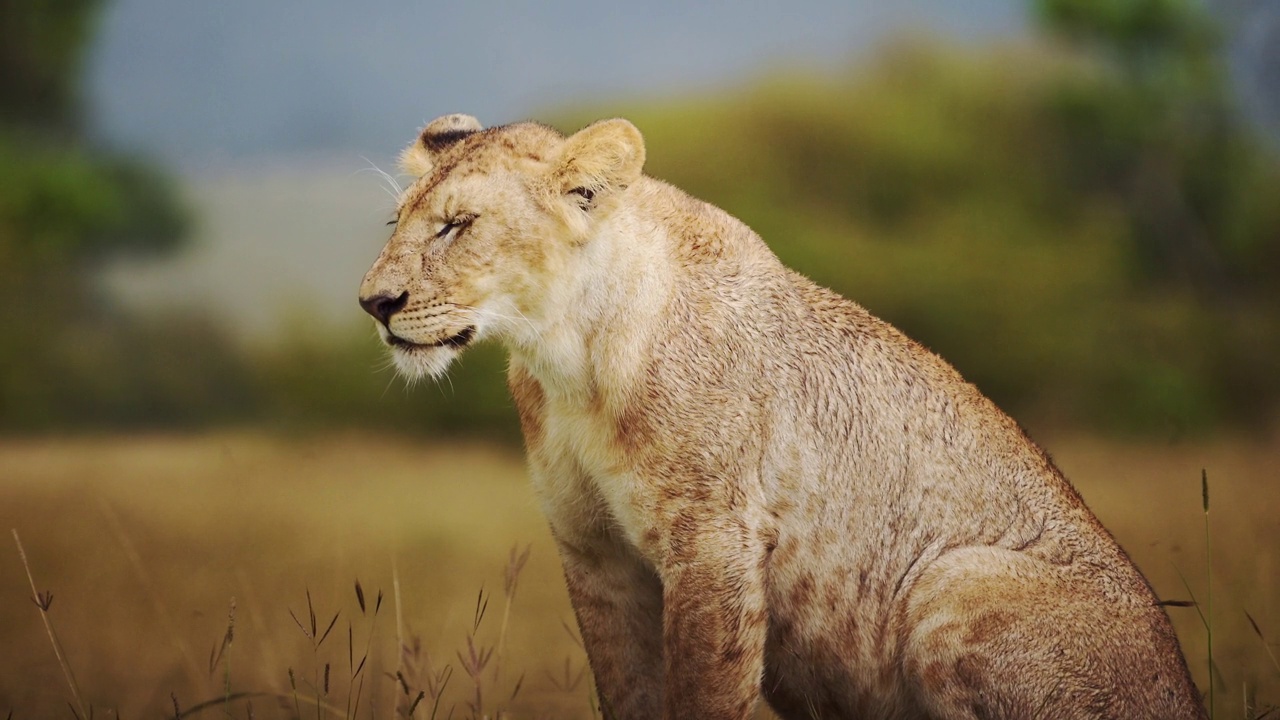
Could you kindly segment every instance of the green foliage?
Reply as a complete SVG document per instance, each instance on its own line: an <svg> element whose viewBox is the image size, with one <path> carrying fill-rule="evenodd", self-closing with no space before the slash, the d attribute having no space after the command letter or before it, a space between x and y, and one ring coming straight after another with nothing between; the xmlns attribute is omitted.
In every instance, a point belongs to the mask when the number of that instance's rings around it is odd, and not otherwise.
<svg viewBox="0 0 1280 720"><path fill-rule="evenodd" d="M16 263L44 266L92 266L103 259L128 254L153 254L176 249L184 235L188 219L175 193L173 183L153 169L133 159L100 155L69 144L49 142L28 134L0 129L0 258Z"/></svg>
<svg viewBox="0 0 1280 720"><path fill-rule="evenodd" d="M1050 29L1097 45L1103 52L1115 52L1130 62L1140 62L1155 55L1158 63L1186 59L1201 61L1208 59L1217 48L1219 38L1217 29L1203 4L1194 0L1037 0L1035 6L1043 25Z"/></svg>
<svg viewBox="0 0 1280 720"><path fill-rule="evenodd" d="M506 361L504 351L492 344L470 349L441 381L427 380L411 385L395 375L383 345L363 323L360 331L339 335L288 334L278 345L253 351L261 415L289 429L310 430L333 426L423 433L438 437L481 435L515 442L520 436L505 382Z"/></svg>
<svg viewBox="0 0 1280 720"><path fill-rule="evenodd" d="M66 130L73 126L76 115L80 63L100 5L99 0L0 0L0 123L29 125Z"/></svg>
<svg viewBox="0 0 1280 720"><path fill-rule="evenodd" d="M1038 7L1047 26L1093 63L1092 72L1058 81L1055 110L1072 156L1093 159L1101 173L1081 175L1082 182L1103 182L1111 192L1124 195L1132 224L1134 264L1153 280L1190 280L1219 293L1236 292L1232 285L1242 280L1249 284L1277 272L1277 212L1267 193L1280 179L1274 158L1262 152L1233 105L1216 27L1203 5L1191 0L1125 0L1101 3L1090 0L1040 0Z"/></svg>
<svg viewBox="0 0 1280 720"><path fill-rule="evenodd" d="M0 0L0 161L0 371L0 431L28 431L83 427L195 424L243 415L249 404L249 372L218 329L202 317L160 317L145 321L123 315L95 288L94 270L107 258L168 252L181 245L188 219L171 180L139 160L100 152L77 139L77 88L80 58L98 3L91 0Z"/></svg>
<svg viewBox="0 0 1280 720"><path fill-rule="evenodd" d="M248 371L219 328L204 317L159 317L143 320L120 312L95 286L94 271L103 260L123 255L166 252L178 246L187 221L171 187L158 173L135 161L93 154L67 144L42 143L0 127L0 339L0 431L25 431L113 426L145 426L204 423L241 414L248 404Z"/></svg>
<svg viewBox="0 0 1280 720"><path fill-rule="evenodd" d="M21 432L118 427L195 426L241 418L253 408L252 377L219 328L204 318L165 316L142 320L118 313L86 287L78 273L67 269L36 269L29 266L15 274L10 267L0 270L0 379L0 431Z"/></svg>

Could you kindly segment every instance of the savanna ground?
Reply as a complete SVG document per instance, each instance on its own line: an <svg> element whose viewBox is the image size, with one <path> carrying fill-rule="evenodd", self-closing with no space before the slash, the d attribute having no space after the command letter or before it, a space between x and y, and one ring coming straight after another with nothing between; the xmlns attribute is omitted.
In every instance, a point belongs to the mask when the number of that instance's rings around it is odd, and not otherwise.
<svg viewBox="0 0 1280 720"><path fill-rule="evenodd" d="M75 701L51 645L12 535L18 530L39 593L53 593L48 612L83 701L100 717L172 717L176 714L245 717L352 717L372 717L403 717L421 692L416 718L475 716L477 674L480 678L479 714L563 718L594 717L590 687L553 547L515 449L481 444L437 444L365 435L276 436L226 433L208 435L2 440L0 451L0 718L72 717ZM1043 443L1142 569L1163 599L1208 601L1200 472L1208 470L1213 578L1212 608L1217 718L1255 717L1280 698L1280 670L1263 639L1280 640L1280 437L1131 445L1064 434ZM1207 688L1206 634L1195 607L1169 608L1200 688ZM508 570L512 547L530 550L512 596ZM358 578L363 589L364 612L354 589ZM235 630L226 644L230 613Z"/></svg>

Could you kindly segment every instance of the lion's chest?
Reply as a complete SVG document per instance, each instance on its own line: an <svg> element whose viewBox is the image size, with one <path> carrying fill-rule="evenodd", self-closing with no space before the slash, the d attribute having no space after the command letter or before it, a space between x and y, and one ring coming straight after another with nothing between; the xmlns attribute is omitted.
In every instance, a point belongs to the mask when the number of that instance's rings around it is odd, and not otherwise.
<svg viewBox="0 0 1280 720"><path fill-rule="evenodd" d="M547 397L542 409L537 444L529 447L531 476L545 513L557 535L565 539L573 537L579 542L614 541L618 530L638 550L646 528L652 524L651 513L635 469L622 446L617 442L617 424L597 407L568 398Z"/></svg>

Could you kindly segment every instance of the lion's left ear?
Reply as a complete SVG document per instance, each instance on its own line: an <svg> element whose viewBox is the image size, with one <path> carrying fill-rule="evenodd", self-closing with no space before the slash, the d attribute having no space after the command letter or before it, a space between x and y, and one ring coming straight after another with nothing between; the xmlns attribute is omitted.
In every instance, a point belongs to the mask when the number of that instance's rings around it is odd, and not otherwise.
<svg viewBox="0 0 1280 720"><path fill-rule="evenodd" d="M627 120L618 118L596 122L566 139L560 151L552 178L560 194L577 193L590 201L594 196L624 189L640 178L645 160L645 148L643 138L639 130Z"/></svg>
<svg viewBox="0 0 1280 720"><path fill-rule="evenodd" d="M434 165L439 154L449 146L484 128L477 119L469 115L461 114L453 114L440 117L425 126L416 138L400 155L399 164L402 171L415 177L420 177L429 172Z"/></svg>

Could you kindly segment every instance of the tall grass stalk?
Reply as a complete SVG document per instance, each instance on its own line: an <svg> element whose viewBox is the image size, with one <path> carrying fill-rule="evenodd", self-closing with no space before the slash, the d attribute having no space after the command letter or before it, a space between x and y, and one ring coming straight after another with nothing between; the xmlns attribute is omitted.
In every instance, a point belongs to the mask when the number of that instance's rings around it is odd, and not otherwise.
<svg viewBox="0 0 1280 720"><path fill-rule="evenodd" d="M376 633L377 621L384 595L380 589L377 594L367 636L363 656L357 665L354 661L354 645L352 623L348 623L349 630L348 635L349 670L350 676L347 695L347 707L344 717L353 720L358 714L366 674L365 667L370 655L373 639ZM362 586L357 578L355 582L355 592L362 617L367 616L367 608ZM353 705L352 685L356 685Z"/></svg>
<svg viewBox="0 0 1280 720"><path fill-rule="evenodd" d="M1215 667L1213 659L1212 594L1212 570L1211 539L1209 517L1209 496L1206 470L1202 469L1202 507L1204 516L1206 564L1206 579L1208 584L1205 603L1200 603L1186 577L1175 563L1174 569L1191 599L1191 604L1201 621L1206 633L1207 651L1207 668L1208 674L1207 707L1211 720L1214 716L1215 686Z"/></svg>
<svg viewBox="0 0 1280 720"><path fill-rule="evenodd" d="M1204 518L1206 564L1206 606L1204 616L1207 640L1208 690L1208 701L1210 718L1214 718L1215 708L1215 699L1213 653L1212 591L1212 563L1211 540L1209 510L1209 493L1207 479L1207 470L1202 467L1202 503Z"/></svg>
<svg viewBox="0 0 1280 720"><path fill-rule="evenodd" d="M302 716L301 714L299 700L297 690L297 684L295 672L291 666L288 670L288 675L292 696L294 702L295 710L294 717L300 720Z"/></svg>
<svg viewBox="0 0 1280 720"><path fill-rule="evenodd" d="M231 686L231 663L230 650L234 640L236 604L234 595L230 601L228 616L228 625L222 643L222 647L219 653L223 657L224 681L223 685L224 695L224 711L230 718L230 705L232 693Z"/></svg>
<svg viewBox="0 0 1280 720"><path fill-rule="evenodd" d="M403 608L401 593L401 587L397 561L394 553L391 558L392 572L393 597L395 610L396 626L396 644L397 652L396 677L403 677L404 665L404 650L405 646Z"/></svg>
<svg viewBox="0 0 1280 720"><path fill-rule="evenodd" d="M54 651L79 713L79 718L89 718L90 714L86 709L78 685L60 644L48 613L52 600L52 593L42 593L37 590L25 551L17 531L14 527L11 531L32 590L32 600L40 610L40 615Z"/></svg>
<svg viewBox="0 0 1280 720"><path fill-rule="evenodd" d="M1254 632L1259 639L1266 653L1277 673L1280 673L1280 663L1257 622L1247 610L1244 613Z"/></svg>
<svg viewBox="0 0 1280 720"><path fill-rule="evenodd" d="M304 623L290 608L289 613L295 623L311 644L313 652L313 691L315 698L317 720L321 720L322 710L329 693L330 663L325 663L323 667L323 683L321 679L321 667L318 653L320 648L336 624L340 611L335 612L334 616L322 632L317 622L317 617L309 590L306 589L308 623Z"/></svg>
<svg viewBox="0 0 1280 720"><path fill-rule="evenodd" d="M505 650L511 609L518 585L520 575L529 557L532 546L527 546L523 552L518 552L518 546L513 545L509 552L508 562L504 570L504 607L498 636L496 657L494 667L494 676L495 684L500 684L505 655Z"/></svg>

